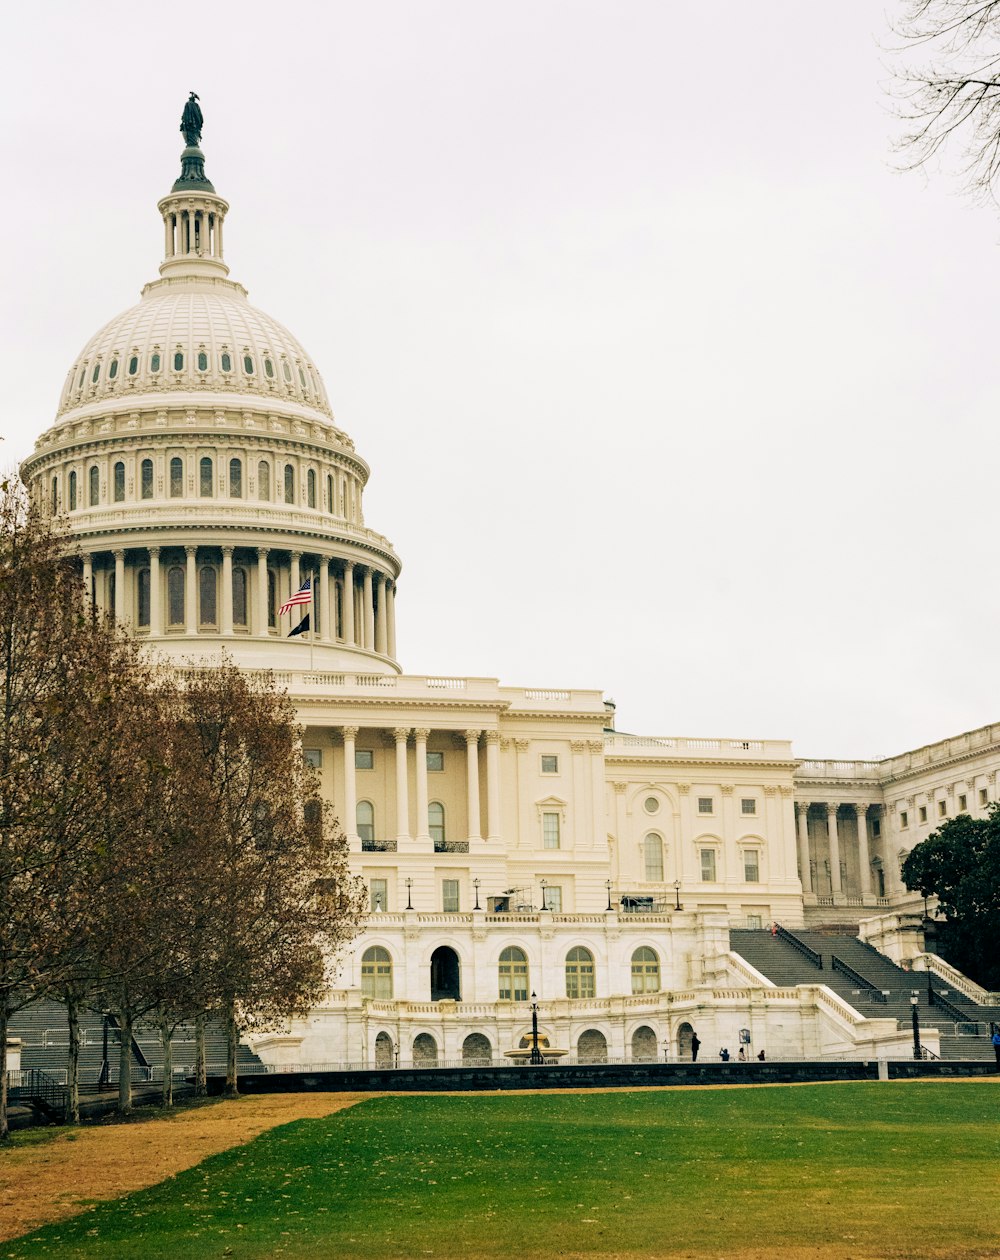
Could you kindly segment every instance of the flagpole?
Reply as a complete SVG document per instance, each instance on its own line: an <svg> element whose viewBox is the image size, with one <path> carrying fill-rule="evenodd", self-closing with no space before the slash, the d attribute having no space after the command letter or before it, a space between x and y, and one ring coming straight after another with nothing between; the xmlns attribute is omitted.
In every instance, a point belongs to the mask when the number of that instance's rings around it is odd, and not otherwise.
<svg viewBox="0 0 1000 1260"><path fill-rule="evenodd" d="M313 655L313 647L315 636L315 613L314 604L315 582L315 569L310 569L310 602L309 606L310 626L309 636L310 646L310 672L314 670Z"/></svg>

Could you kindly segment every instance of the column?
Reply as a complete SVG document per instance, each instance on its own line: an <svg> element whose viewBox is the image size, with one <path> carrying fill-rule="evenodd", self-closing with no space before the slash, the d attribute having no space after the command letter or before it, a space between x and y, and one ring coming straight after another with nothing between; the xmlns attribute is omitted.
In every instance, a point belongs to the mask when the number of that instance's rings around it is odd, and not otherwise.
<svg viewBox="0 0 1000 1260"><path fill-rule="evenodd" d="M124 624L125 618L125 550L116 550L114 554L115 564L115 582L114 615L116 623L120 625Z"/></svg>
<svg viewBox="0 0 1000 1260"><path fill-rule="evenodd" d="M480 731L471 729L464 732L467 750L467 791L468 813L468 835L470 840L481 838L479 779L478 746Z"/></svg>
<svg viewBox="0 0 1000 1260"><path fill-rule="evenodd" d="M342 823L346 835L350 841L357 843L357 806L356 783L355 742L359 727L346 725L342 730L344 749L344 816Z"/></svg>
<svg viewBox="0 0 1000 1260"><path fill-rule="evenodd" d="M173 253L171 220L172 216L168 214L164 216L165 238L164 257L166 259L171 257Z"/></svg>
<svg viewBox="0 0 1000 1260"><path fill-rule="evenodd" d="M487 819L487 839L492 840L498 839L500 834L500 786L499 731L490 730L485 733L486 753Z"/></svg>
<svg viewBox="0 0 1000 1260"><path fill-rule="evenodd" d="M375 635L373 593L373 575L371 567L367 566L364 571L363 578L363 647L370 651L374 651Z"/></svg>
<svg viewBox="0 0 1000 1260"><path fill-rule="evenodd" d="M163 635L160 575L160 547L149 547L150 569L150 635Z"/></svg>
<svg viewBox="0 0 1000 1260"><path fill-rule="evenodd" d="M94 606L93 561L93 555L86 552L83 556L83 579L85 598L85 610L89 614Z"/></svg>
<svg viewBox="0 0 1000 1260"><path fill-rule="evenodd" d="M375 626L375 637L374 644L376 652L383 655L386 653L387 639L386 592L387 585L385 575L378 572L375 576L378 597L377 604L377 618Z"/></svg>
<svg viewBox="0 0 1000 1260"><path fill-rule="evenodd" d="M429 839L428 820L428 810L427 741L430 733L429 729L421 728L414 731L415 743L416 823L416 835L418 839Z"/></svg>
<svg viewBox="0 0 1000 1260"><path fill-rule="evenodd" d="M223 546L222 551L223 563L222 567L221 630L223 635L233 635L233 584L232 580L233 570L232 561L234 548L230 546Z"/></svg>
<svg viewBox="0 0 1000 1260"><path fill-rule="evenodd" d="M294 595L299 589L301 584L300 575L300 563L301 553L293 552L290 557L290 583L289 596Z"/></svg>
<svg viewBox="0 0 1000 1260"><path fill-rule="evenodd" d="M354 608L354 563L346 560L344 565L343 612L343 627L345 644L352 647L355 643Z"/></svg>
<svg viewBox="0 0 1000 1260"><path fill-rule="evenodd" d="M396 635L395 612L395 582L387 582L385 587L387 603L387 643L386 652L391 659L396 660Z"/></svg>
<svg viewBox="0 0 1000 1260"><path fill-rule="evenodd" d="M197 569L196 560L197 548L193 546L185 546L186 560L185 623L185 630L188 635L196 635L198 623L197 608Z"/></svg>
<svg viewBox="0 0 1000 1260"><path fill-rule="evenodd" d="M320 585L319 597L321 640L328 643L333 636L331 628L333 624L330 612L330 598L329 561L323 557L318 557Z"/></svg>
<svg viewBox="0 0 1000 1260"><path fill-rule="evenodd" d="M223 256L223 216L217 213L216 220L216 235L217 245L216 250L217 256L221 259Z"/></svg>
<svg viewBox="0 0 1000 1260"><path fill-rule="evenodd" d="M840 856L839 835L837 823L837 804L827 803L827 814L829 845L829 855L831 879L831 889L833 893L840 893L842 889L840 870Z"/></svg>
<svg viewBox="0 0 1000 1260"><path fill-rule="evenodd" d="M393 732L396 752L396 786L397 840L410 840L409 826L407 760L407 744L410 728L395 728Z"/></svg>
<svg viewBox="0 0 1000 1260"><path fill-rule="evenodd" d="M797 802L797 829L802 888L804 892L813 892L812 882L808 830L808 820L809 802Z"/></svg>
<svg viewBox="0 0 1000 1260"><path fill-rule="evenodd" d="M859 854L860 884L860 890L863 896L871 893L871 874L867 819L867 805L862 802L855 805L857 823Z"/></svg>
<svg viewBox="0 0 1000 1260"><path fill-rule="evenodd" d="M257 635L267 635L269 630L268 575L267 563L268 553L268 548L257 548Z"/></svg>

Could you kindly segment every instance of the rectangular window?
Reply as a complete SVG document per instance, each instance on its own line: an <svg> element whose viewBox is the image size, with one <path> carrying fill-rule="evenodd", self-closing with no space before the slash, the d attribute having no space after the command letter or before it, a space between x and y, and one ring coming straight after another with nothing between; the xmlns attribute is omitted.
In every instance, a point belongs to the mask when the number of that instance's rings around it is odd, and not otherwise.
<svg viewBox="0 0 1000 1260"><path fill-rule="evenodd" d="M703 882L716 882L716 852L712 849L702 849L700 854L701 860L701 877Z"/></svg>
<svg viewBox="0 0 1000 1260"><path fill-rule="evenodd" d="M356 770L373 770L374 758L373 750L355 749L355 766Z"/></svg>
<svg viewBox="0 0 1000 1260"><path fill-rule="evenodd" d="M900 829L908 829L908 811L900 811Z"/></svg>
<svg viewBox="0 0 1000 1260"><path fill-rule="evenodd" d="M987 805L988 801L988 789L984 788L979 789L979 803L981 807Z"/></svg>
<svg viewBox="0 0 1000 1260"><path fill-rule="evenodd" d="M741 815L748 816L756 815L756 800L753 798L741 798Z"/></svg>
<svg viewBox="0 0 1000 1260"><path fill-rule="evenodd" d="M938 817L945 817L947 813L947 802L943 800L938 802Z"/></svg>
<svg viewBox="0 0 1000 1260"><path fill-rule="evenodd" d="M429 772L442 772L444 768L443 759L444 755L442 751L428 751L426 754L426 767Z"/></svg>
<svg viewBox="0 0 1000 1260"><path fill-rule="evenodd" d="M388 881L384 878L374 878L369 881L369 904L372 911L386 911L388 907Z"/></svg>
<svg viewBox="0 0 1000 1260"><path fill-rule="evenodd" d="M560 849L560 815L556 812L544 812L542 816L543 832L543 849Z"/></svg>
<svg viewBox="0 0 1000 1260"><path fill-rule="evenodd" d="M459 912L460 906L459 881L455 879L443 879L442 884L442 911L455 913Z"/></svg>
<svg viewBox="0 0 1000 1260"><path fill-rule="evenodd" d="M550 911L558 913L562 911L562 887L555 885L547 885L544 891L544 908Z"/></svg>
<svg viewBox="0 0 1000 1260"><path fill-rule="evenodd" d="M558 773L558 755L541 755L541 772L547 774L553 774Z"/></svg>
<svg viewBox="0 0 1000 1260"><path fill-rule="evenodd" d="M877 839L880 835L881 831L879 818L874 818L871 822L872 835Z"/></svg>
<svg viewBox="0 0 1000 1260"><path fill-rule="evenodd" d="M712 814L713 810L713 799L709 797L698 797L698 814Z"/></svg>
<svg viewBox="0 0 1000 1260"><path fill-rule="evenodd" d="M967 796L964 794L959 794L958 799L958 808L961 813L967 810Z"/></svg>
<svg viewBox="0 0 1000 1260"><path fill-rule="evenodd" d="M918 812L920 823L926 823L928 815L927 808L926 806L920 806Z"/></svg>
<svg viewBox="0 0 1000 1260"><path fill-rule="evenodd" d="M756 850L745 850L743 855L744 869L744 876L745 882L759 882L759 852Z"/></svg>
<svg viewBox="0 0 1000 1260"><path fill-rule="evenodd" d="M315 748L305 748L303 751L303 759L306 765L315 768L320 768L322 765L322 750Z"/></svg>

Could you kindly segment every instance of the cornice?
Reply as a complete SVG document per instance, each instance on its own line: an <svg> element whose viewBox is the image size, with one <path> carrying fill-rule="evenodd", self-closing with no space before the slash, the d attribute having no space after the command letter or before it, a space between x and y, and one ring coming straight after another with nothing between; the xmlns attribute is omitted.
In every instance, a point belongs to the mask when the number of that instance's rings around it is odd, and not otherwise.
<svg viewBox="0 0 1000 1260"><path fill-rule="evenodd" d="M768 769L784 769L794 771L798 761L784 759L772 760L753 758L700 757L696 756L680 758L675 755L659 757L653 756L640 757L605 752L605 761L610 765L627 765L647 766L651 764L676 766L680 768L694 765Z"/></svg>

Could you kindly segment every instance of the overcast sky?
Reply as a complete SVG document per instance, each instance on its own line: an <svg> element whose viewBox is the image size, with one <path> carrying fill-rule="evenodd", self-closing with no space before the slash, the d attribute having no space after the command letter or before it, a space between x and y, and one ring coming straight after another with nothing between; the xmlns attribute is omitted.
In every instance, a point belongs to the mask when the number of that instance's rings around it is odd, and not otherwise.
<svg viewBox="0 0 1000 1260"><path fill-rule="evenodd" d="M254 302L291 328L321 368L337 419L371 465L366 522L391 538L404 563L398 602L400 658L406 672L496 676L509 685L598 687L617 701L619 729L649 734L791 738L799 756L884 756L1000 719L995 683L1000 596L996 573L998 212L964 203L950 178L894 173L883 6L870 0L670 3L611 2L214 3L197 8L102 1L10 6L5 15L2 262L4 372L1 459L22 459L52 420L65 372L90 335L156 277L163 237L156 204L179 172L179 116L189 88L201 94L208 175L228 201L226 259Z"/></svg>

